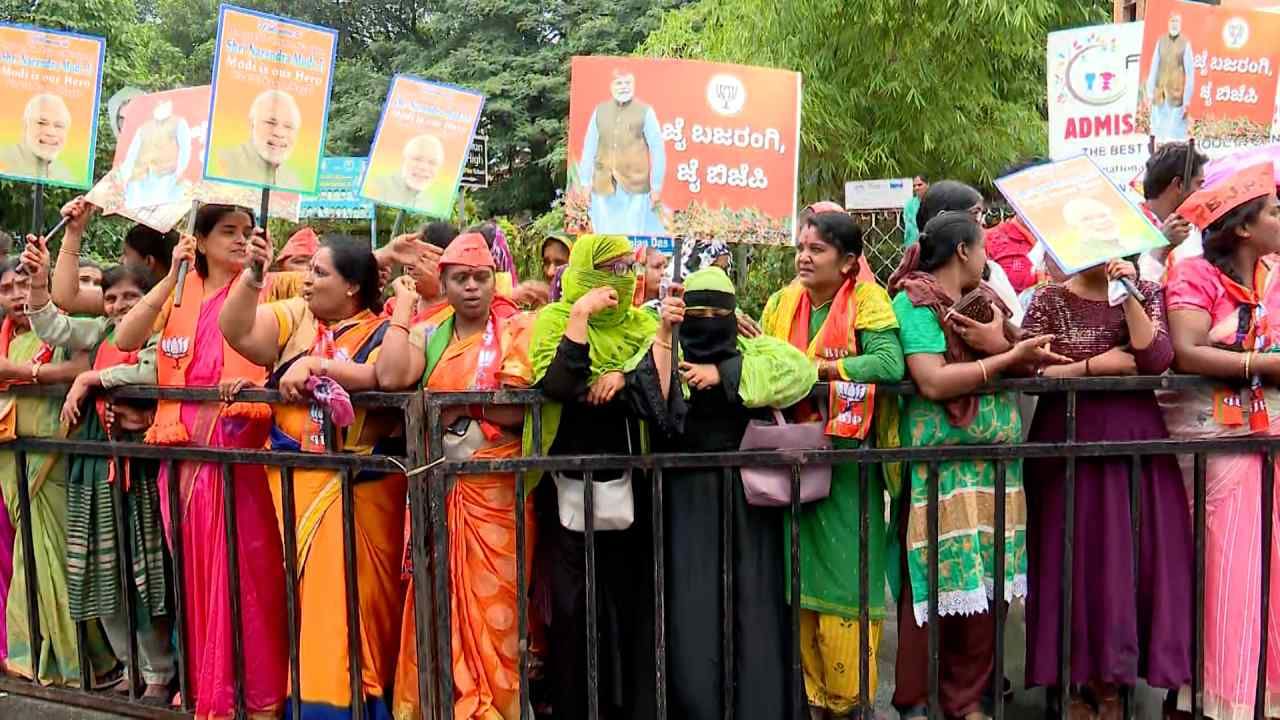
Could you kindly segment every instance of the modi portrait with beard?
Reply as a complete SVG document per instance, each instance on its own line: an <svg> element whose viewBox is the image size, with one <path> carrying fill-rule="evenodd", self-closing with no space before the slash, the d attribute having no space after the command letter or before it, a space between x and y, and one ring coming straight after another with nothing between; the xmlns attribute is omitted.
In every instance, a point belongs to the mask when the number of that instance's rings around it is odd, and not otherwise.
<svg viewBox="0 0 1280 720"><path fill-rule="evenodd" d="M405 145L401 153L401 164L397 171L376 179L371 183L369 196L380 203L406 209L424 209L430 206L429 190L444 161L444 148L442 142L434 135L424 134L411 138Z"/></svg>
<svg viewBox="0 0 1280 720"><path fill-rule="evenodd" d="M56 94L44 93L33 96L24 107L22 115L22 136L19 143L0 149L0 174L40 181L69 184L81 184L85 179L77 176L59 157L66 144L72 123L71 115L65 100Z"/></svg>
<svg viewBox="0 0 1280 720"><path fill-rule="evenodd" d="M267 90L258 95L250 106L249 115L250 137L247 142L217 153L212 169L214 177L265 186L273 186L299 190L307 189L297 174L284 165L295 148L302 121L298 103L291 94L280 90Z"/></svg>

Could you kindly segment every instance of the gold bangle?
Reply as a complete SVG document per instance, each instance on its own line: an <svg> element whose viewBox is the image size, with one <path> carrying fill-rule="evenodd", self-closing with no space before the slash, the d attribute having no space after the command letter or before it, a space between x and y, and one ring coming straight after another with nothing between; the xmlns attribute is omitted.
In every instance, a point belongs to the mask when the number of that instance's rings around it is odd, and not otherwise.
<svg viewBox="0 0 1280 720"><path fill-rule="evenodd" d="M39 383L38 373L43 363L38 361L33 364L31 378L34 385Z"/></svg>
<svg viewBox="0 0 1280 720"><path fill-rule="evenodd" d="M982 373L983 381L983 385L989 384L989 377L987 369L985 363L983 359L979 359L976 361Z"/></svg>
<svg viewBox="0 0 1280 720"><path fill-rule="evenodd" d="M1247 380L1252 377L1251 372L1251 363L1254 355L1254 351L1245 352L1244 363L1244 376Z"/></svg>
<svg viewBox="0 0 1280 720"><path fill-rule="evenodd" d="M393 320L389 324L390 329L398 329L403 330L406 334L410 334L411 330L409 326L405 323Z"/></svg>
<svg viewBox="0 0 1280 720"><path fill-rule="evenodd" d="M653 342L654 344L667 350L671 350L673 345L669 342L665 342L660 340L655 337Z"/></svg>
<svg viewBox="0 0 1280 720"><path fill-rule="evenodd" d="M62 255L64 254L73 256L79 258L82 256L82 252L78 251L74 252L64 247L59 249L58 255Z"/></svg>

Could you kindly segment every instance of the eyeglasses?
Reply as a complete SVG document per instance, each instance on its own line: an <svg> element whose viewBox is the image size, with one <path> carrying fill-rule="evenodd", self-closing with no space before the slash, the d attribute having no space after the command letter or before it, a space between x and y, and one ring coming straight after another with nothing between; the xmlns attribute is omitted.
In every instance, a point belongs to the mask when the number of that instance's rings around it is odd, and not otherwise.
<svg viewBox="0 0 1280 720"><path fill-rule="evenodd" d="M691 307L686 309L685 313L686 317L707 318L711 318L726 317L734 312L726 308L706 307Z"/></svg>
<svg viewBox="0 0 1280 720"><path fill-rule="evenodd" d="M621 259L613 262L596 266L597 270L617 276L625 276L634 273L634 266L632 261L628 259Z"/></svg>

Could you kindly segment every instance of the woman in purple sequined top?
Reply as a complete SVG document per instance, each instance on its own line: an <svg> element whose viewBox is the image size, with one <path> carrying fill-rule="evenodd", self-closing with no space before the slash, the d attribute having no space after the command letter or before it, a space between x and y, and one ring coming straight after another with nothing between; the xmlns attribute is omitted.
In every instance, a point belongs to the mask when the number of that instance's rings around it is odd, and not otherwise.
<svg viewBox="0 0 1280 720"><path fill-rule="evenodd" d="M1139 500L1140 536L1135 548L1132 532L1130 473L1132 457L1080 458L1076 464L1071 630L1070 712L1073 719L1123 717L1121 690L1142 678L1154 688L1179 688L1191 677L1191 586L1192 546L1187 497L1178 465L1172 456L1143 456L1136 480ZM1159 285L1139 282L1145 303L1130 296L1115 307L1108 300L1109 281L1123 277L1137 279L1132 263L1113 261L1074 276L1062 284L1042 286L1032 300L1022 327L1030 334L1054 334L1053 350L1076 362L1042 369L1046 377L1151 375L1166 372L1174 358ZM1060 608L1063 559L1066 460L1056 459L1028 460L1025 475L1028 518L1027 685L1058 686ZM1080 393L1077 399L1076 439L1081 442L1157 440L1169 437L1162 415L1152 391ZM1042 396L1031 429L1030 442L1055 443L1066 439L1066 394Z"/></svg>

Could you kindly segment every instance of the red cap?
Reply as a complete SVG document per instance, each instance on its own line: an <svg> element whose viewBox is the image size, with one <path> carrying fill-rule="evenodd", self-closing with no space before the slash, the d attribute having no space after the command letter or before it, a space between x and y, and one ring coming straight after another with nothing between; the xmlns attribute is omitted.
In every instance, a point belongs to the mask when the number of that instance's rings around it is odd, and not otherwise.
<svg viewBox="0 0 1280 720"><path fill-rule="evenodd" d="M463 233L455 238L444 251L439 261L439 266L450 265L460 265L472 267L483 267L496 268L496 264L483 235L476 233Z"/></svg>
<svg viewBox="0 0 1280 720"><path fill-rule="evenodd" d="M319 247L319 236L309 227L304 227L293 234L277 256L277 262L281 262L291 256L311 257L315 255Z"/></svg>
<svg viewBox="0 0 1280 720"><path fill-rule="evenodd" d="M1175 213L1203 230L1234 209L1248 202L1275 192L1276 188L1274 168L1270 161L1245 168L1212 187L1195 192L1177 209Z"/></svg>

